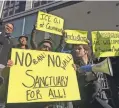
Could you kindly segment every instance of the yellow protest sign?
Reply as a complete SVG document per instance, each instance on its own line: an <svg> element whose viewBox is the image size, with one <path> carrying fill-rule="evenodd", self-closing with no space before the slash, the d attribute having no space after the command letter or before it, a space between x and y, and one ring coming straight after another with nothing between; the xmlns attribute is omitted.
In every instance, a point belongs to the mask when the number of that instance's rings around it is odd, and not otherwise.
<svg viewBox="0 0 119 108"><path fill-rule="evenodd" d="M117 31L93 31L92 34L92 38L93 52L96 57L106 57L115 56L119 56L119 32Z"/></svg>
<svg viewBox="0 0 119 108"><path fill-rule="evenodd" d="M12 54L11 58L13 61L15 65L10 69L9 83L8 90L7 103L21 103L38 102L57 101L62 101L79 100L80 98L79 90L77 82L76 73L74 70L73 66L72 68L73 61L72 56L69 54L59 53L40 51L30 50L16 49L12 49Z"/></svg>
<svg viewBox="0 0 119 108"><path fill-rule="evenodd" d="M39 30L51 33L59 35L62 35L62 32L64 23L64 19L61 18L50 14L39 11L38 14L36 26L36 29Z"/></svg>
<svg viewBox="0 0 119 108"><path fill-rule="evenodd" d="M65 30L65 31L67 35L65 38L65 42L71 44L87 44L87 34L88 32L87 31L75 30Z"/></svg>

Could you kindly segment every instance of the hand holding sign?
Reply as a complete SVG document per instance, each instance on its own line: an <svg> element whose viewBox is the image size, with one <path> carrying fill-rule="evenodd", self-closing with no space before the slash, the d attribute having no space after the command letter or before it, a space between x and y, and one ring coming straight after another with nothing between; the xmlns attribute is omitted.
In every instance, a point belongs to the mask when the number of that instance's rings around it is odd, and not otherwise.
<svg viewBox="0 0 119 108"><path fill-rule="evenodd" d="M115 56L119 56L119 32L117 31L93 31L92 34L92 42L94 55L97 57L104 57Z"/></svg>
<svg viewBox="0 0 119 108"><path fill-rule="evenodd" d="M63 26L64 24L64 20L62 18L49 14L39 11L37 20L36 29L39 30L51 33L55 34L62 35Z"/></svg>
<svg viewBox="0 0 119 108"><path fill-rule="evenodd" d="M73 30L65 30L66 34L67 32L65 39L66 44L67 43L74 44L87 44L87 39L88 41L87 36L88 31L87 33L87 31Z"/></svg>
<svg viewBox="0 0 119 108"><path fill-rule="evenodd" d="M76 76L76 74L73 67L72 68L73 60L73 59L71 55L69 54L59 53L47 52L43 51L27 50L16 49L12 49L12 55L11 59L12 59L15 65L14 66L10 68L10 77L8 90L8 94L7 103L21 103L36 102L55 101L60 101L79 100L80 98L79 91ZM72 87L75 91L75 94L72 94Z"/></svg>
<svg viewBox="0 0 119 108"><path fill-rule="evenodd" d="M13 66L13 61L12 60L8 60L7 65L7 67L9 67Z"/></svg>

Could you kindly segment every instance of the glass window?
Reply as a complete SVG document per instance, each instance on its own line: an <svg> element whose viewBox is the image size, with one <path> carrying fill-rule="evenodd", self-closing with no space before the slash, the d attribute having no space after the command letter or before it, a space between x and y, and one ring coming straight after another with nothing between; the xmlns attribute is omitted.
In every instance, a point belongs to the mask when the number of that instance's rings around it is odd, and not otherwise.
<svg viewBox="0 0 119 108"><path fill-rule="evenodd" d="M9 17L11 14L12 16L14 12L14 8L10 8L9 11Z"/></svg>
<svg viewBox="0 0 119 108"><path fill-rule="evenodd" d="M6 1L4 5L4 8L2 9L7 9L9 7L10 1Z"/></svg>
<svg viewBox="0 0 119 108"><path fill-rule="evenodd" d="M15 13L18 13L19 11L19 6L15 6Z"/></svg>
<svg viewBox="0 0 119 108"><path fill-rule="evenodd" d="M19 12L24 11L25 11L26 1L20 1L19 8Z"/></svg>
<svg viewBox="0 0 119 108"><path fill-rule="evenodd" d="M15 1L11 1L9 7L13 7L15 3Z"/></svg>
<svg viewBox="0 0 119 108"><path fill-rule="evenodd" d="M40 6L40 1L33 1L33 7L36 7Z"/></svg>
<svg viewBox="0 0 119 108"><path fill-rule="evenodd" d="M11 1L11 4L15 4L15 1Z"/></svg>
<svg viewBox="0 0 119 108"><path fill-rule="evenodd" d="M15 13L19 13L20 12L25 11L26 2L24 1L20 1L19 5L16 5L15 8Z"/></svg>
<svg viewBox="0 0 119 108"><path fill-rule="evenodd" d="M53 0L51 1L48 0L48 3L53 2Z"/></svg>
<svg viewBox="0 0 119 108"><path fill-rule="evenodd" d="M46 0L42 0L40 1L36 0L34 1L33 2L33 8L44 5L50 3L55 1L53 0L52 1Z"/></svg>
<svg viewBox="0 0 119 108"><path fill-rule="evenodd" d="M41 1L41 5L47 4L47 1Z"/></svg>
<svg viewBox="0 0 119 108"><path fill-rule="evenodd" d="M3 14L4 12L3 17L6 17L14 14L17 13L24 11L25 11L26 1L6 1L4 7ZM10 11L8 12L5 11ZM13 8L13 9L12 10L12 8ZM14 12L14 10L15 10L15 11ZM9 13L9 14L8 15L8 13Z"/></svg>
<svg viewBox="0 0 119 108"><path fill-rule="evenodd" d="M7 6L5 7L9 7L10 1L6 1L5 5Z"/></svg>
<svg viewBox="0 0 119 108"><path fill-rule="evenodd" d="M25 23L24 30L24 34L30 34L32 30L34 25L35 25L37 16L37 14L33 14L29 16L26 16L25 19Z"/></svg>
<svg viewBox="0 0 119 108"><path fill-rule="evenodd" d="M3 10L4 8L4 10L8 8L4 5Z"/></svg>
<svg viewBox="0 0 119 108"><path fill-rule="evenodd" d="M3 17L7 17L8 15L8 9L7 9L3 11Z"/></svg>
<svg viewBox="0 0 119 108"><path fill-rule="evenodd" d="M15 1L15 5L19 5L20 1Z"/></svg>

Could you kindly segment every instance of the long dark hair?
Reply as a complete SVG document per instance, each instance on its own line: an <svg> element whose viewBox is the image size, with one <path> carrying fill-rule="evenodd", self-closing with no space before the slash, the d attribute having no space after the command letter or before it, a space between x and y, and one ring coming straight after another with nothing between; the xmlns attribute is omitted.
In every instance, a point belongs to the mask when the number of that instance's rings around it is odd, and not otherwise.
<svg viewBox="0 0 119 108"><path fill-rule="evenodd" d="M86 50L88 53L87 54L89 61L92 60L92 52L91 47L87 44L77 44L83 46L84 50ZM73 54L73 51L72 53L75 59L75 54ZM75 44L76 45L75 43L73 46L73 48ZM76 57L76 59L77 59L77 58Z"/></svg>
<svg viewBox="0 0 119 108"><path fill-rule="evenodd" d="M87 52L88 58L92 58L91 57L92 52L90 46L87 44L81 44L83 47L88 53Z"/></svg>

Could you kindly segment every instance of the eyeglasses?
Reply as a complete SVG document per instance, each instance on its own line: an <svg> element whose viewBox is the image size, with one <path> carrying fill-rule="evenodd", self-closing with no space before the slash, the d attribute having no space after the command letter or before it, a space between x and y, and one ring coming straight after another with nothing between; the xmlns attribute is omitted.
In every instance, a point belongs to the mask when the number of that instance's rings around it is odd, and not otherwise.
<svg viewBox="0 0 119 108"><path fill-rule="evenodd" d="M13 27L9 26L10 25L5 25L6 27L12 30L13 30Z"/></svg>

